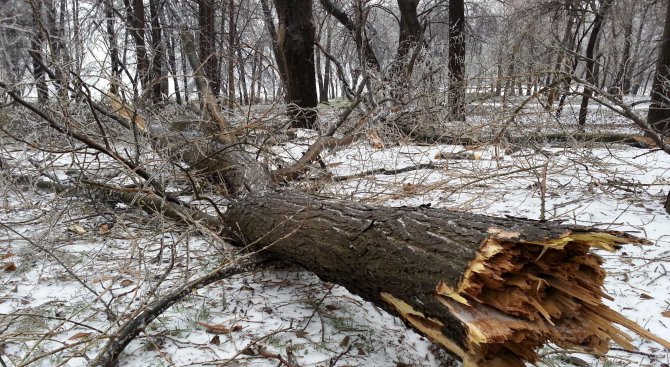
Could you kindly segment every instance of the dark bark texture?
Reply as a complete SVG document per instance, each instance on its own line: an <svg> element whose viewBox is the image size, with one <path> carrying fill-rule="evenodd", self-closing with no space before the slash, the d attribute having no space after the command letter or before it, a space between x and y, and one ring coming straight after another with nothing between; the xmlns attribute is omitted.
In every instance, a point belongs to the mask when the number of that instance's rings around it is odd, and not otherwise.
<svg viewBox="0 0 670 367"><path fill-rule="evenodd" d="M463 360L466 366L524 366L524 361L534 362L538 360L535 350L548 341L563 347L576 346L598 352L607 351L609 338L628 348L633 346L610 323L620 323L645 336L659 340L602 304L601 297L608 297L601 289L605 275L599 257L588 252L591 246L612 250L620 243L640 241L622 233L594 231L584 227L565 227L553 223L484 216L425 207L411 208L379 207L316 197L290 191L266 191L246 195L230 205L224 219L230 241L300 264L326 280L339 284L401 318L409 325L423 333Z"/></svg>
<svg viewBox="0 0 670 367"><path fill-rule="evenodd" d="M150 99L155 103L159 102L168 96L168 85L165 76L165 49L163 41L163 32L160 19L160 7L159 0L149 0L149 6L150 10L151 38L152 54L149 78Z"/></svg>
<svg viewBox="0 0 670 367"><path fill-rule="evenodd" d="M648 114L648 121L657 131L666 135L670 135L670 0L667 6L665 23L663 35L660 46L660 51L651 93L652 104L649 109Z"/></svg>
<svg viewBox="0 0 670 367"><path fill-rule="evenodd" d="M419 42L422 31L420 21L419 22L417 11L419 0L397 0L399 11L400 9L400 25L397 54L397 58L401 60L406 58L411 48Z"/></svg>
<svg viewBox="0 0 670 367"><path fill-rule="evenodd" d="M198 0L200 33L199 34L199 55L203 65L203 72L209 83L210 89L215 96L219 95L221 87L218 65L218 54L216 48L215 13L214 4L214 0Z"/></svg>
<svg viewBox="0 0 670 367"><path fill-rule="evenodd" d="M287 102L293 104L289 109L289 113L292 118L292 127L299 128L313 128L316 118L316 113L314 109L318 104L318 99L316 86L314 52L315 27L312 21L312 0L274 0L275 6L279 18L278 35L278 42L286 69L286 82L285 86L287 98Z"/></svg>
<svg viewBox="0 0 670 367"><path fill-rule="evenodd" d="M123 0L126 7L129 33L130 33L135 43L135 47L137 62L137 71L142 90L146 92L148 89L150 75L149 70L150 65L148 57L145 36L145 12L143 0L132 0L132 6L129 0Z"/></svg>

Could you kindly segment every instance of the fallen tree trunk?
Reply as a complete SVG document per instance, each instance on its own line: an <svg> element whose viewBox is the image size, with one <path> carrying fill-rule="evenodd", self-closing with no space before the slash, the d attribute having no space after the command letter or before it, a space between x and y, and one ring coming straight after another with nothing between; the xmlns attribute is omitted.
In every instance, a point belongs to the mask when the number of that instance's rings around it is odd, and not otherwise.
<svg viewBox="0 0 670 367"><path fill-rule="evenodd" d="M403 319L406 323L463 360L466 366L524 366L524 362L537 362L536 349L548 342L566 348L605 353L611 340L627 349L634 349L628 336L612 325L618 324L670 349L670 343L659 338L602 304L602 298L610 298L602 290L605 274L598 256L589 252L592 247L612 251L620 244L646 242L624 233L550 223L500 218L429 208L393 208L364 205L349 201L328 200L292 191L273 191L270 175L241 145L222 139L222 148L206 154L178 154L193 167L204 161L220 162L206 166L222 176L232 202L221 218L209 216L201 220L211 226L223 225L228 238L239 245L300 264L325 279L337 283ZM154 188L160 195L148 197L141 205L181 220L198 220L189 209L172 199L159 186ZM53 129L95 148L131 168L136 166L87 137L63 128L46 114L38 113ZM137 331L131 329L111 338L109 345L119 352ZM144 193L138 192L119 196L123 201ZM140 314L134 328L146 326ZM40 112L37 108L25 102L27 108ZM135 170L142 178L148 174ZM107 358L109 365L116 358Z"/></svg>
<svg viewBox="0 0 670 367"><path fill-rule="evenodd" d="M227 211L225 219L231 241L302 265L324 279L340 285L394 314L463 360L466 366L524 366L524 362L536 362L538 357L535 350L548 342L567 348L605 353L611 340L627 349L634 349L628 336L612 325L619 324L646 338L670 347L669 343L653 335L603 304L602 298L611 299L602 289L605 274L600 257L590 252L591 247L612 251L622 243L642 243L646 242L624 233L517 219L507 219L429 208L399 208L377 207L344 201L322 199L295 192L268 191L248 195L237 200Z"/></svg>

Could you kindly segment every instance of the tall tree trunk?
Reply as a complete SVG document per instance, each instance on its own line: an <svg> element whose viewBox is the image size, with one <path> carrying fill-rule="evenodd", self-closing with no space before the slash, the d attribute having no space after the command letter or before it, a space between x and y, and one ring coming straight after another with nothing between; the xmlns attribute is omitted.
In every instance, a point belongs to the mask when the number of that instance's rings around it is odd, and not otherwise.
<svg viewBox="0 0 670 367"><path fill-rule="evenodd" d="M465 78L465 37L464 33L465 23L465 9L463 0L449 0L449 60L448 64L450 77L449 82L448 97L449 117L451 121L465 121L466 117L465 112L465 95L466 91Z"/></svg>
<svg viewBox="0 0 670 367"><path fill-rule="evenodd" d="M155 103L164 99L168 94L167 85L167 81L164 70L164 60L165 50L162 38L162 30L160 21L159 0L149 0L150 13L151 35L152 55L149 79L151 100Z"/></svg>
<svg viewBox="0 0 670 367"><path fill-rule="evenodd" d="M117 42L117 37L115 27L115 21L114 0L105 0L104 4L106 21L107 40L109 45L109 51L111 67L110 70L111 74L110 79L110 93L117 96L119 95L120 89L122 66L119 57Z"/></svg>
<svg viewBox="0 0 670 367"><path fill-rule="evenodd" d="M398 44L396 57L400 60L404 60L407 56L410 50L420 41L421 33L421 25L419 21L417 11L419 0L397 0L400 13L400 24ZM449 5L451 10L452 2L450 1ZM450 24L451 22L451 12L450 13Z"/></svg>
<svg viewBox="0 0 670 367"><path fill-rule="evenodd" d="M185 48L182 44L180 55L180 61L182 70L182 74L184 89L183 87L184 95L184 99L185 103L189 103L189 94L190 94L188 82L188 76L189 74L187 57Z"/></svg>
<svg viewBox="0 0 670 367"><path fill-rule="evenodd" d="M629 71L629 78L631 81L631 89L630 94L637 95L640 88L639 88L641 83L640 80L643 73L642 70L637 73L633 77L633 72L637 67L637 65L641 65L640 54L641 54L640 50L642 42L642 36L646 22L643 20L647 17L648 11L653 7L643 7L641 18L641 20L639 23L635 39L636 40L632 56L631 65Z"/></svg>
<svg viewBox="0 0 670 367"><path fill-rule="evenodd" d="M652 103L649 108L648 115L648 122L659 132L665 135L670 135L670 39L670 1L666 0L667 4L665 23L663 35L659 47L659 56L656 65L656 69L651 91L651 97Z"/></svg>
<svg viewBox="0 0 670 367"><path fill-rule="evenodd" d="M219 74L219 68L218 55L216 47L215 14L215 9L214 0L198 0L199 18L199 57L203 64L203 71L209 82L210 88L213 94L218 97L221 87L221 82Z"/></svg>
<svg viewBox="0 0 670 367"><path fill-rule="evenodd" d="M279 46L277 32L274 24L273 17L268 1L269 0L260 0L261 5L264 17L264 22L270 36L271 43L272 45L272 49L275 59L279 76L283 85L287 83L287 74L285 61L282 55L281 50Z"/></svg>
<svg viewBox="0 0 670 367"><path fill-rule="evenodd" d="M142 95L149 91L149 70L150 66L145 39L145 13L143 0L132 0L132 6L129 0L123 0L126 7L128 22L128 26L129 32L134 40L137 63L137 73L139 81L141 84Z"/></svg>
<svg viewBox="0 0 670 367"><path fill-rule="evenodd" d="M249 105L249 95L247 87L246 66L245 61L242 54L242 47L236 47L237 62L240 87L240 94L241 104L245 105Z"/></svg>
<svg viewBox="0 0 670 367"><path fill-rule="evenodd" d="M175 41L172 34L166 34L166 43L168 64L169 70L173 77L172 78L174 85L175 95L177 104L181 105L182 101L179 83L178 70L176 58L176 48Z"/></svg>
<svg viewBox="0 0 670 367"><path fill-rule="evenodd" d="M331 83L331 76L332 72L331 61L326 57L324 60L324 74L323 81L321 86L321 90L323 94L322 98L320 102L327 103L329 99L329 87ZM331 28L332 27L328 26L327 31L326 48L326 52L330 53L331 49L332 39Z"/></svg>
<svg viewBox="0 0 670 367"><path fill-rule="evenodd" d="M68 20L66 19L67 11L65 0L60 0L60 4L58 10L56 7L56 0L50 0L44 2L47 7L48 31L48 38L51 51L51 63L56 74L56 78L55 83L57 88L57 92L62 101L67 101L69 97L68 89L69 81L69 72L71 65L71 60L65 42L67 24Z"/></svg>
<svg viewBox="0 0 670 367"><path fill-rule="evenodd" d="M315 74L314 54L315 27L312 21L312 0L274 0L279 19L278 34L278 42L287 71L285 87L288 102L290 103L288 112L292 120L290 125L295 128L314 128L316 117L316 109L318 102Z"/></svg>
<svg viewBox="0 0 670 367"><path fill-rule="evenodd" d="M581 16L578 15L580 9L576 8L575 7L574 3L570 3L568 9L570 13L575 19L574 31L572 33L565 47L568 52L578 50L581 48L582 38L578 38L579 32L585 21L585 12L582 12ZM567 100L567 97L570 92L570 85L572 82L572 78L566 78L565 82L561 84L562 90L563 91L560 96L558 106L556 110L556 116L559 117ZM573 56L568 58L566 53L564 64L565 65L562 69L567 75L574 75L579 64L579 58Z"/></svg>
<svg viewBox="0 0 670 367"><path fill-rule="evenodd" d="M631 69L632 59L631 61L632 43L633 26L634 16L634 9L626 19L626 23L624 26L624 43L621 60L613 86L619 90L616 91L622 95L627 95L630 93L631 83Z"/></svg>
<svg viewBox="0 0 670 367"><path fill-rule="evenodd" d="M234 75L235 65L236 29L235 5L234 0L228 0L228 30L227 69L228 109L233 110L235 103L235 79Z"/></svg>
<svg viewBox="0 0 670 367"><path fill-rule="evenodd" d="M409 53L416 47L420 47L422 28L418 18L417 11L419 0L397 0L398 7L400 12L399 34L396 54L390 66L389 79L391 86L391 96L396 99L401 99L406 96L410 91L409 84L412 68L406 68L406 66L411 65L410 56L415 53Z"/></svg>
<svg viewBox="0 0 670 367"><path fill-rule="evenodd" d="M81 75L81 69L83 61L83 50L84 46L81 37L81 27L79 15L80 6L79 5L79 0L73 0L72 3L72 28L74 47L73 45L74 55L74 61L73 72L77 75Z"/></svg>
<svg viewBox="0 0 670 367"><path fill-rule="evenodd" d="M325 95L324 86L324 77L322 72L321 53L318 49L315 53L316 72L319 97L319 102L323 103L328 100Z"/></svg>
<svg viewBox="0 0 670 367"><path fill-rule="evenodd" d="M603 2L599 8L595 15L591 32L586 50L586 82L593 86L596 86L597 80L597 75L595 72L595 67L596 61L594 52L596 48L604 17L610 6L613 0L603 0ZM592 88L585 88L583 95L578 118L579 130L583 130L586 122L589 100L593 93Z"/></svg>
<svg viewBox="0 0 670 367"><path fill-rule="evenodd" d="M42 12L42 4L41 0L36 2L31 2L32 7L33 33L31 36L31 46L30 53L33 60L32 65L32 71L33 77L37 91L38 103L42 105L46 104L48 101L48 88L46 82L46 74L42 65L44 64L43 42L44 38L42 29L43 25Z"/></svg>

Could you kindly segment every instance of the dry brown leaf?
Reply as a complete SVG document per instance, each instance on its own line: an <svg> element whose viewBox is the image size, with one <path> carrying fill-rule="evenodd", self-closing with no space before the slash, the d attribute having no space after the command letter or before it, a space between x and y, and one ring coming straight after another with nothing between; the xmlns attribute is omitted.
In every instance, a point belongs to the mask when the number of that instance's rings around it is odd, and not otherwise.
<svg viewBox="0 0 670 367"><path fill-rule="evenodd" d="M86 230L81 226L77 224L73 224L67 227L68 232L69 231L79 235L82 235L86 233Z"/></svg>
<svg viewBox="0 0 670 367"><path fill-rule="evenodd" d="M109 223L102 223L98 228L98 233L102 235L103 235L107 234L111 232L112 225Z"/></svg>
<svg viewBox="0 0 670 367"><path fill-rule="evenodd" d="M15 254L11 253L6 253L4 254L0 254L0 259L6 259L10 257L15 256Z"/></svg>
<svg viewBox="0 0 670 367"><path fill-rule="evenodd" d="M308 334L309 333L303 330L299 330L294 332L294 334L299 338L306 338L306 337Z"/></svg>
<svg viewBox="0 0 670 367"><path fill-rule="evenodd" d="M215 335L210 341L210 344L219 345L220 345L220 339L219 335Z"/></svg>
<svg viewBox="0 0 670 367"><path fill-rule="evenodd" d="M243 326L239 325L235 325L232 327L232 331L234 332L241 331L243 328Z"/></svg>
<svg viewBox="0 0 670 367"><path fill-rule="evenodd" d="M70 337L68 340L74 340L86 338L91 336L93 334L90 332L79 332Z"/></svg>
<svg viewBox="0 0 670 367"><path fill-rule="evenodd" d="M13 262L8 262L3 265L3 270L6 272L12 272L17 270L17 267L15 263Z"/></svg>
<svg viewBox="0 0 670 367"><path fill-rule="evenodd" d="M347 347L349 344L350 340L350 336L348 335L344 337L340 344L341 347Z"/></svg>
<svg viewBox="0 0 670 367"><path fill-rule="evenodd" d="M131 280L129 279L125 279L119 284L123 287L126 287L131 285L135 283Z"/></svg>
<svg viewBox="0 0 670 367"><path fill-rule="evenodd" d="M115 276L107 275L103 275L103 276L95 278L91 281L94 283L97 283L115 279Z"/></svg>
<svg viewBox="0 0 670 367"><path fill-rule="evenodd" d="M648 294L643 293L639 295L641 299L649 300L655 298L653 297L652 296Z"/></svg>
<svg viewBox="0 0 670 367"><path fill-rule="evenodd" d="M231 332L231 330L223 325L219 324L209 324L201 322L197 322L197 324L205 328L206 333L221 334L227 334Z"/></svg>
<svg viewBox="0 0 670 367"><path fill-rule="evenodd" d="M256 355L255 351L250 347L248 345L247 347L243 349L240 353L244 354L245 355L252 356Z"/></svg>
<svg viewBox="0 0 670 367"><path fill-rule="evenodd" d="M666 310L666 311L661 312L661 315L665 317L669 317L670 319L670 310Z"/></svg>

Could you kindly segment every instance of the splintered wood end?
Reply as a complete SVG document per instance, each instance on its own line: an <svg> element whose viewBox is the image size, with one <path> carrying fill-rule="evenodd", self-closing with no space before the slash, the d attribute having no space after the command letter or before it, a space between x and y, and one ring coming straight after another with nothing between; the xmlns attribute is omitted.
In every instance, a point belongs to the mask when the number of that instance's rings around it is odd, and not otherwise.
<svg viewBox="0 0 670 367"><path fill-rule="evenodd" d="M606 274L602 267L603 259L589 250L593 247L613 252L622 243L649 243L645 240L616 232L567 232L558 238L528 241L517 233L489 230L490 237L483 242L475 258L464 272L457 290L442 282L438 283L435 290L436 300L458 320L466 334L463 340L450 338L445 335L445 326L442 321L433 319L414 309L406 302L386 293L381 298L396 309L403 319L463 360L466 365L503 367L524 366L526 362L538 362L536 350L549 341L565 349L602 353L608 352L610 340L629 350L634 349L629 336L613 325L618 324L643 337L670 348L670 343L656 336L603 304L602 299L612 299L602 290Z"/></svg>
<svg viewBox="0 0 670 367"><path fill-rule="evenodd" d="M491 307L505 314L531 323L535 328L511 326L510 321L498 318L498 331L507 328L514 331L503 335L497 334L496 341L521 361L535 362L537 358L534 349L548 341L567 349L575 349L603 353L608 350L610 340L627 349L634 348L628 335L612 325L618 324L646 338L668 347L669 343L653 335L615 311L602 304L602 299L613 299L602 290L606 273L602 268L603 259L589 250L593 247L613 252L623 243L647 244L647 241L620 232L567 232L560 237L535 241L527 241L493 233L484 243L462 278L456 293L483 306ZM518 342L519 338L524 339L523 343Z"/></svg>

